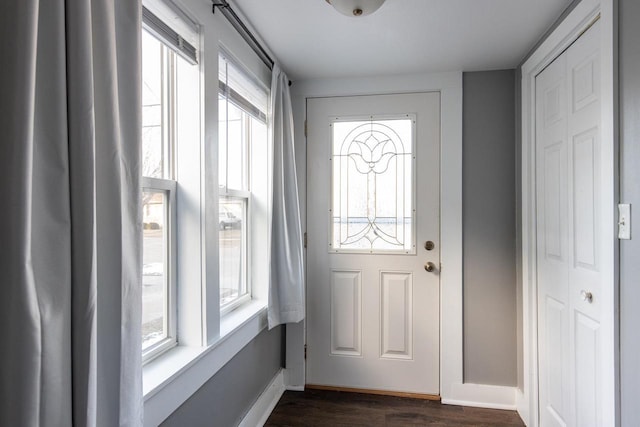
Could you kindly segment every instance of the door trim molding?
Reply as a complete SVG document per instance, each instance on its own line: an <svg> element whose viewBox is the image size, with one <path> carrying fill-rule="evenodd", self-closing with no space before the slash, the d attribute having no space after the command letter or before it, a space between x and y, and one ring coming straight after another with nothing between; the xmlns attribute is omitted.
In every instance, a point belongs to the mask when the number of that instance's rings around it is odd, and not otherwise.
<svg viewBox="0 0 640 427"><path fill-rule="evenodd" d="M441 203L440 222L442 271L440 275L441 296L440 309L440 394L443 399L458 400L459 392L457 386L463 383L462 231L462 72L455 72L362 78L320 79L296 82L292 87L292 101L294 112L306 112L306 98L322 97L412 93L438 91L441 95L441 176L440 191ZM287 368L284 375L288 387L300 387L305 385L305 371L303 349L305 336L304 324L287 325ZM305 182L306 138L304 132L304 117L294 116L296 147L296 158L300 182ZM306 222L306 194L301 194L300 200L303 217ZM306 186L300 185L302 192Z"/></svg>
<svg viewBox="0 0 640 427"><path fill-rule="evenodd" d="M602 82L601 118L603 155L607 157L607 167L602 169L602 174L608 180L607 185L612 190L606 203L610 208L602 218L603 224L610 224L611 235L602 236L605 252L611 256L605 263L603 274L611 278L612 287L603 287L602 340L602 363L604 376L601 391L604 410L602 420L615 420L615 425L619 425L619 352L617 346L618 321L614 314L618 311L618 247L614 232L615 207L618 197L618 182L617 99L618 95L617 68L617 0L582 0L536 50L522 67L522 166L521 175L522 181L521 210L522 230L522 309L523 363L524 371L522 389L518 389L516 397L517 409L527 426L539 426L537 315L536 242L535 117L535 77L567 48L600 16L601 26L601 76Z"/></svg>

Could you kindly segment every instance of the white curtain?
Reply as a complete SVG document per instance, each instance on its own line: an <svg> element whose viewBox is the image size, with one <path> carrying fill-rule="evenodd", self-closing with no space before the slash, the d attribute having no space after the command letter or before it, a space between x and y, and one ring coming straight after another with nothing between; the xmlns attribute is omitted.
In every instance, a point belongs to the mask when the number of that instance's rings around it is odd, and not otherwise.
<svg viewBox="0 0 640 427"><path fill-rule="evenodd" d="M270 271L268 316L269 328L286 323L296 323L301 321L305 314L303 256L303 247L296 171L292 107L288 79L284 72L275 64L272 73L271 95L273 164L272 199L270 241Z"/></svg>
<svg viewBox="0 0 640 427"><path fill-rule="evenodd" d="M140 287L141 268L139 163L140 159L140 36L141 8L139 0L4 0L0 2L0 51L3 59L0 68L0 199L0 322L4 334L0 346L0 426L137 426L142 424L141 358L140 325L141 298Z"/></svg>

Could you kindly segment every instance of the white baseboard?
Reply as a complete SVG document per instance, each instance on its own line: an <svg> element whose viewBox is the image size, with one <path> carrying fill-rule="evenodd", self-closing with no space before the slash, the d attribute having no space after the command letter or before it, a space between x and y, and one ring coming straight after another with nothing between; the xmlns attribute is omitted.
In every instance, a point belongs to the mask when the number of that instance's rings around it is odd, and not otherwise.
<svg viewBox="0 0 640 427"><path fill-rule="evenodd" d="M281 369L272 380L268 387L263 392L239 424L239 427L262 427L266 422L269 416L275 407L285 390L283 375L283 370Z"/></svg>
<svg viewBox="0 0 640 427"><path fill-rule="evenodd" d="M517 387L512 387L487 385L477 384L465 383L463 384L453 384L451 388L451 395L442 397L442 404L477 407L484 408L507 410L516 410L516 399Z"/></svg>
<svg viewBox="0 0 640 427"><path fill-rule="evenodd" d="M443 404L506 410L516 410L516 398L518 391L516 387L495 386L465 383L463 384L454 384L451 389L451 395L441 399ZM276 375L239 424L239 427L262 427L275 407L285 390L303 391L304 387L291 386L285 387L282 368Z"/></svg>

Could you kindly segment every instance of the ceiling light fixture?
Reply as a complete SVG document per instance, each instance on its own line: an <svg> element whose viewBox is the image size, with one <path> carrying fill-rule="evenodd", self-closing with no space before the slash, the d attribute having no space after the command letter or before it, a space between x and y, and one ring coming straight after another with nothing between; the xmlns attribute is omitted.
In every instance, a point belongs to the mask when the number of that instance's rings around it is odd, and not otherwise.
<svg viewBox="0 0 640 427"><path fill-rule="evenodd" d="M347 16L357 17L369 15L379 9L385 0L325 0L330 4L339 12Z"/></svg>

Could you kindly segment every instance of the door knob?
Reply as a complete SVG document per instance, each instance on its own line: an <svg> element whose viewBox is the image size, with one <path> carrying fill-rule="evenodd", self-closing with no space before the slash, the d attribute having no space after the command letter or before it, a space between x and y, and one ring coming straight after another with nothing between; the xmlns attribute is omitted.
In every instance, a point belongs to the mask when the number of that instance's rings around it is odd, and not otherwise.
<svg viewBox="0 0 640 427"><path fill-rule="evenodd" d="M581 296L582 300L588 302L588 303L592 303L593 299L593 296L591 292L588 292L584 290L581 291Z"/></svg>
<svg viewBox="0 0 640 427"><path fill-rule="evenodd" d="M427 262L424 266L425 270L428 272L433 272L435 269L435 264L431 262Z"/></svg>

